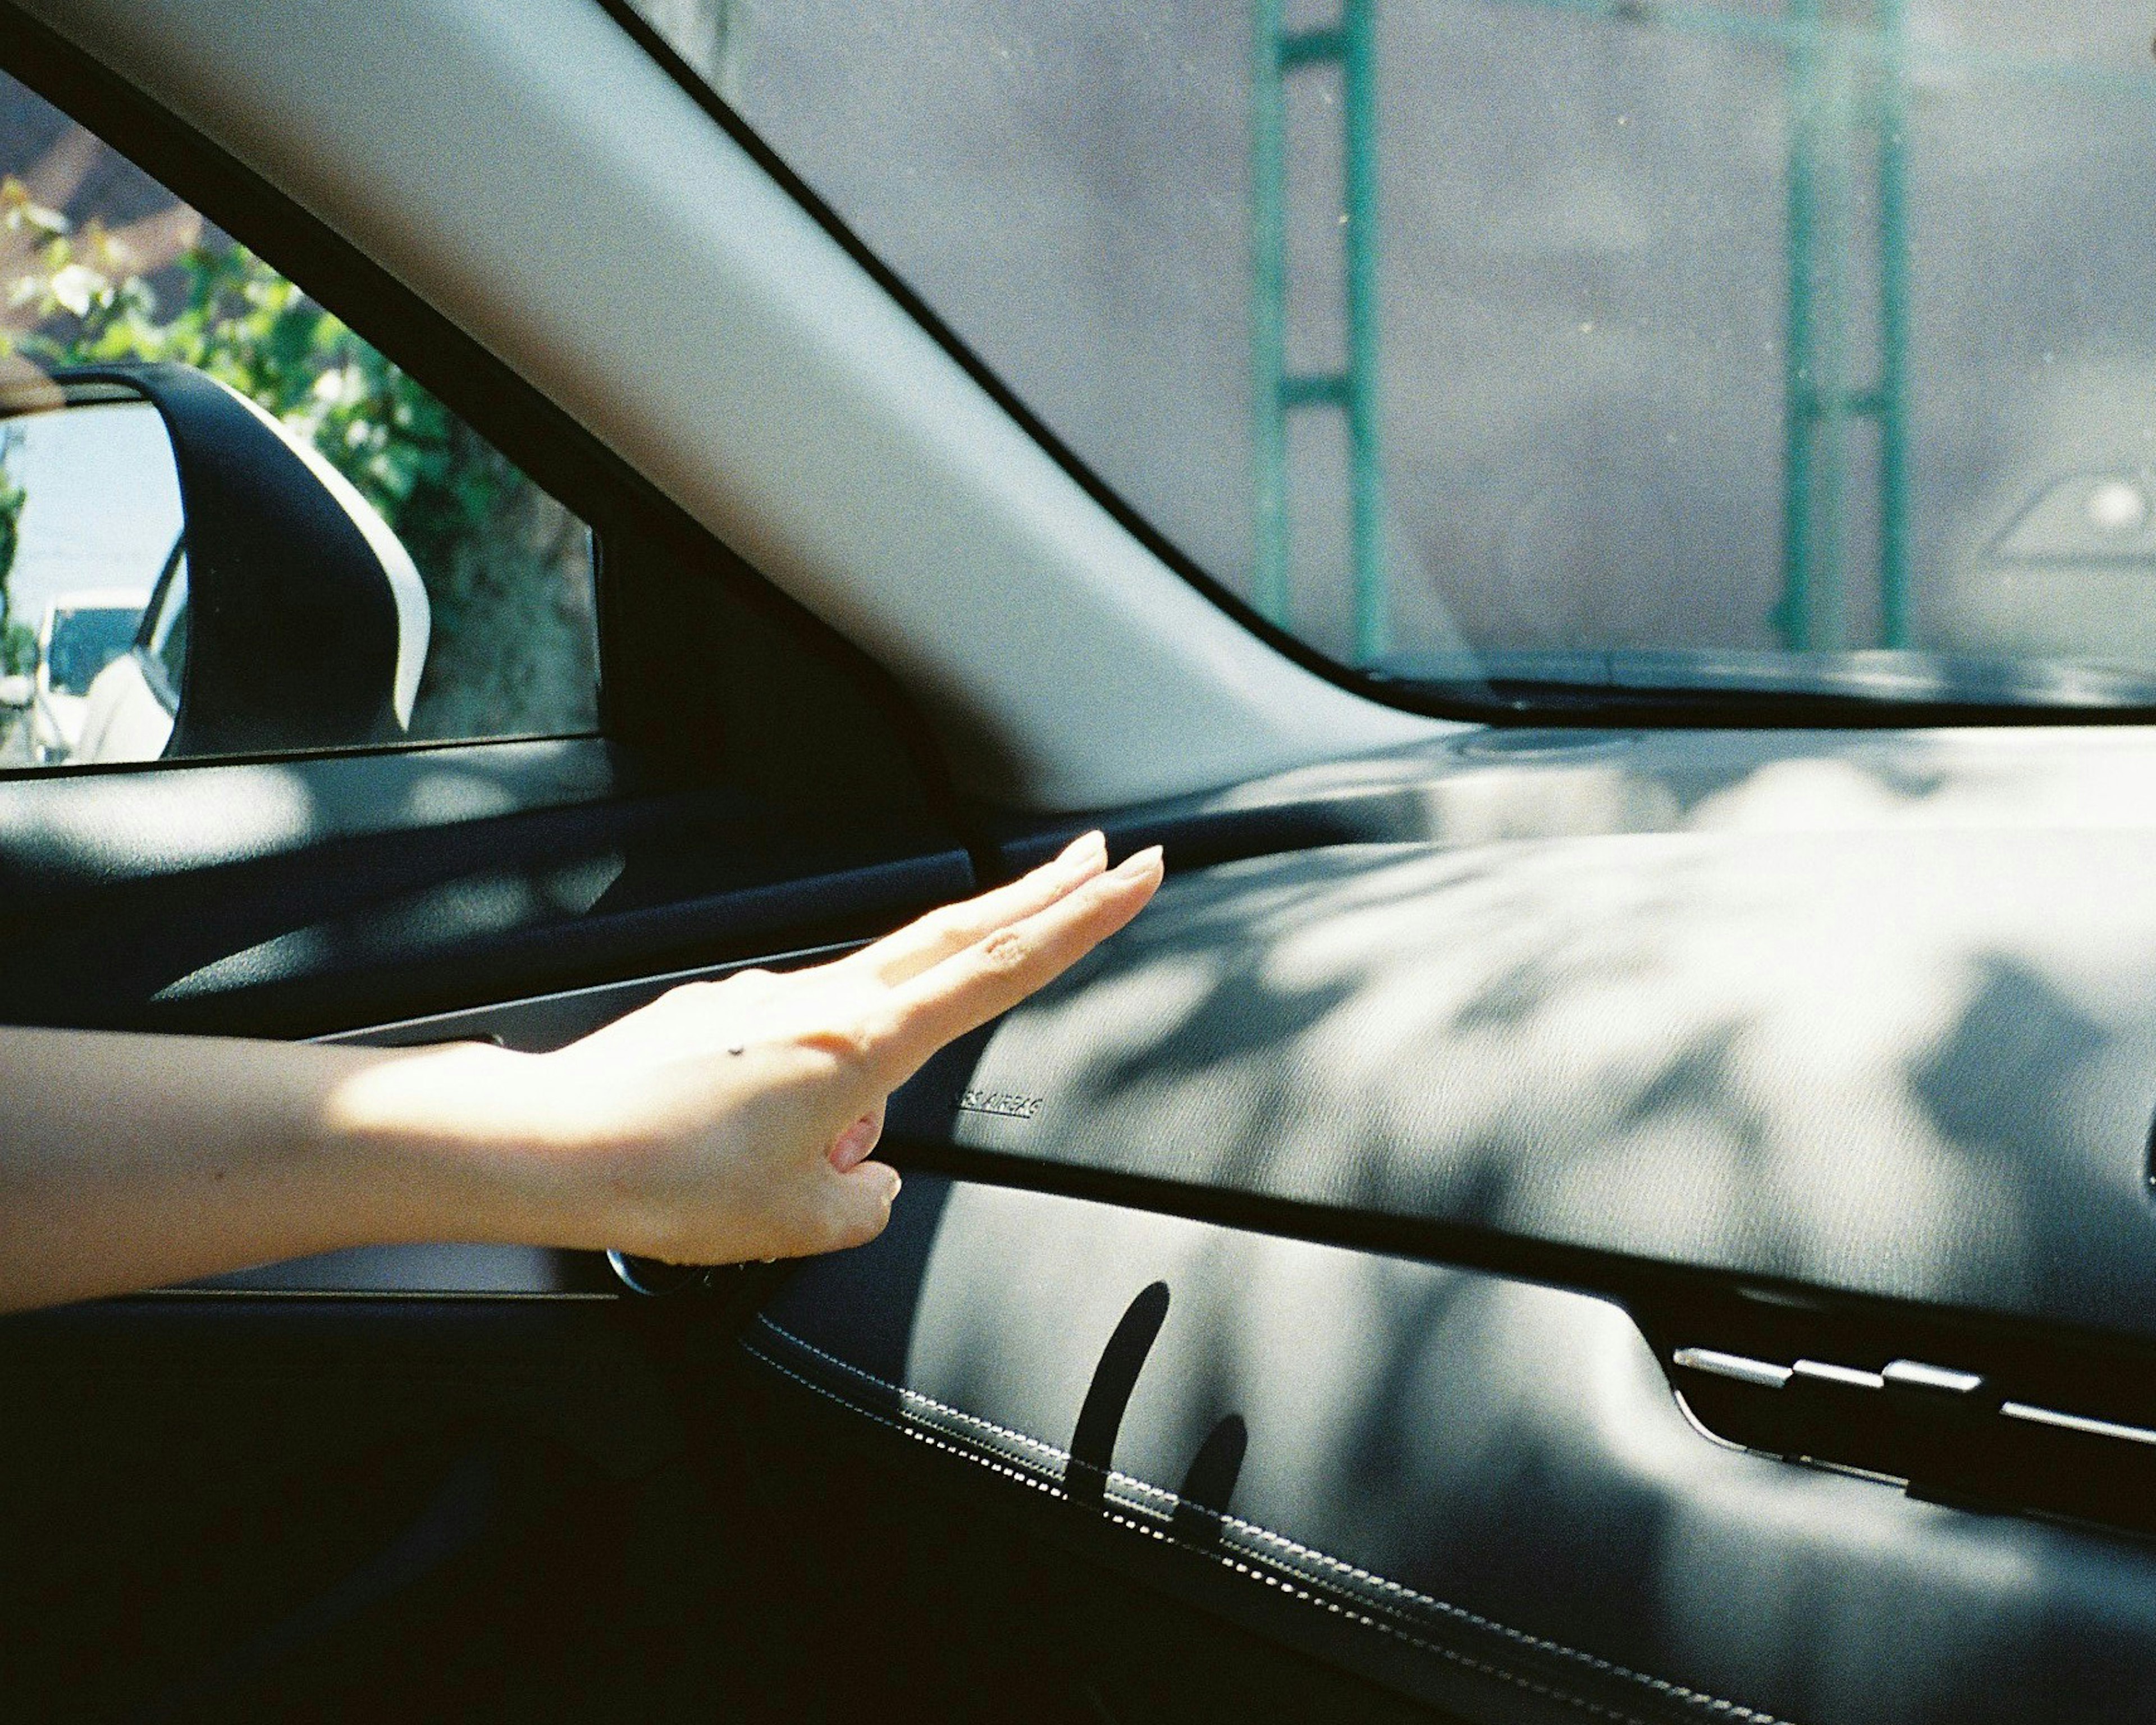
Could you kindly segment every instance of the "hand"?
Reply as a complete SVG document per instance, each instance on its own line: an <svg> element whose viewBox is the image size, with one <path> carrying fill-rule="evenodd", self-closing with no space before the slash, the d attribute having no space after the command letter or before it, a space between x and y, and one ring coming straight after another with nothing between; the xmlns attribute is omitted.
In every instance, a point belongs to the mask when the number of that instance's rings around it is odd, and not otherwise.
<svg viewBox="0 0 2156 1725"><path fill-rule="evenodd" d="M865 1243L883 1230L901 1183L895 1169L869 1159L880 1137L886 1098L944 1045L1013 1007L1132 920L1163 876L1158 847L1108 872L1101 834L1082 837L1051 863L1000 890L932 913L885 939L833 963L782 973L749 970L716 982L687 984L558 1053L490 1061L490 1135L500 1154L526 1158L521 1174L566 1226L560 1244L612 1247L678 1262L714 1263L808 1254Z"/></svg>
<svg viewBox="0 0 2156 1725"><path fill-rule="evenodd" d="M1093 833L1023 880L931 916L835 963L781 975L755 972L679 988L581 1042L544 1055L470 1043L393 1049L0 1027L0 1311L81 1299L347 1247L440 1240L608 1248L685 1262L713 1263L812 1253L865 1242L884 1228L900 1182L871 1156L888 1096L942 1045L1015 1005L1137 915L1163 878L1157 848L1107 873L1102 838Z"/></svg>

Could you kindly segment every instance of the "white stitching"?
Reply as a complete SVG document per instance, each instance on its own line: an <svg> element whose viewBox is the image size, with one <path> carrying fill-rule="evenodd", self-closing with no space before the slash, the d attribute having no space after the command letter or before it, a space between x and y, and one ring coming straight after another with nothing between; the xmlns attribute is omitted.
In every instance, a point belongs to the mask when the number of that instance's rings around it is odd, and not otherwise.
<svg viewBox="0 0 2156 1725"><path fill-rule="evenodd" d="M1652 1722L1568 1692L1414 1635L1384 1620L1314 1596L1301 1587L1255 1571L1233 1559L1207 1553L1232 1570L1467 1668L1621 1725L1652 1725ZM801 1375L743 1339L743 1349L784 1377L853 1414L870 1420L916 1441L1016 1480L1034 1490L1052 1495L1054 1486L932 1435L911 1425L861 1407L840 1394ZM1104 1518L1160 1541L1190 1548L1160 1528L1139 1523L1109 1510Z"/></svg>
<svg viewBox="0 0 2156 1725"><path fill-rule="evenodd" d="M1529 1648L1573 1661L1610 1676L1635 1682L1683 1703L1697 1704L1721 1716L1756 1725L1790 1725L1777 1716L1629 1667L1608 1659L1514 1628L1350 1563L1243 1518L1221 1514L1220 1524L1263 1544ZM898 1397L902 1409L919 1406L995 1435L1067 1466L1071 1459L1067 1451L879 1377L809 1343L762 1313L756 1322L790 1343L847 1373ZM1174 1505L1177 1494L1111 1468L1107 1480L1141 1496ZM1298 1579L1312 1586L1324 1587L1364 1609L1391 1612L1385 1604L1330 1587L1325 1580L1297 1568ZM863 1409L856 1409L898 1430L911 1430ZM1173 1538L1156 1527L1139 1528L1163 1539ZM1042 1491L1054 1487L1027 1476L1025 1482ZM826 1389L821 1392L845 1407L854 1405ZM759 1353L774 1369L786 1370L779 1363ZM1135 1527L1139 1526L1111 1512L1111 1518ZM1419 1646L1430 1645L1399 1632ZM1368 1622L1358 1610L1345 1613ZM1389 1625L1372 1624L1394 1634Z"/></svg>
<svg viewBox="0 0 2156 1725"><path fill-rule="evenodd" d="M1068 1462L1068 1453L1035 1438L946 1404L907 1387L889 1382L804 1340L762 1313L757 1315L757 1322L802 1350L864 1382L897 1395L902 1405L916 1404L933 1409L952 1419L995 1435L1060 1462ZM1161 1492L1161 1496L1173 1499L1173 1493ZM1143 1486L1144 1482L1133 1481L1129 1483Z"/></svg>

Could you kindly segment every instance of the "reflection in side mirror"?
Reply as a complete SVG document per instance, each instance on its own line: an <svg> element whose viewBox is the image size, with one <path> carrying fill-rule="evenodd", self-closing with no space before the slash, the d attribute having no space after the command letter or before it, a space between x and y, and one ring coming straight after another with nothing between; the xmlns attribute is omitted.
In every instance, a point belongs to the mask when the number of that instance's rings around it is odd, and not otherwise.
<svg viewBox="0 0 2156 1725"><path fill-rule="evenodd" d="M0 593L8 616L8 655L28 685L27 699L6 704L18 717L0 728L0 765L56 766L80 757L90 690L108 665L129 651L158 568L180 531L181 507L172 450L156 409L131 392L112 388L83 392L77 400L49 386L0 419L0 506L12 554L0 572ZM146 746L148 759L162 751L169 721Z"/></svg>
<svg viewBox="0 0 2156 1725"><path fill-rule="evenodd" d="M38 618L27 696L0 718L0 766L83 764L367 747L397 741L408 726L431 633L428 599L408 553L354 488L298 438L227 387L183 365L130 364L68 369L0 404L0 513L12 513L13 558L0 572L0 617ZM19 633L11 650L21 665L26 644Z"/></svg>

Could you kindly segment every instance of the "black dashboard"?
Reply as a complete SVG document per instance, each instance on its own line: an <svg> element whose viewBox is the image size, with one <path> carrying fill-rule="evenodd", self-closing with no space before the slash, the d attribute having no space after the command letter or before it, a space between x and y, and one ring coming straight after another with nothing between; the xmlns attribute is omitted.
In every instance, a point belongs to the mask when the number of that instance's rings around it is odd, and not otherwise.
<svg viewBox="0 0 2156 1725"><path fill-rule="evenodd" d="M2138 1707L2156 1653L2156 1220L2148 1181L2156 1046L2156 749L2134 732L1912 734L1482 734L1106 817L1116 847L1165 839L1177 871L1140 922L1029 1004L944 1055L893 1101L886 1151L909 1174L891 1232L723 1309L779 1430L911 1454L963 1526L983 1516L1364 1681L1465 1718L1898 1722L2119 1717ZM485 1034L532 1048L565 1041L656 993L659 976L377 1029L387 1040ZM390 1255L238 1279L248 1286L450 1292L445 1259ZM471 1263L469 1288L602 1298L603 1275L557 1255L519 1270L499 1255ZM993 847L1014 868L1087 818L1005 828Z"/></svg>

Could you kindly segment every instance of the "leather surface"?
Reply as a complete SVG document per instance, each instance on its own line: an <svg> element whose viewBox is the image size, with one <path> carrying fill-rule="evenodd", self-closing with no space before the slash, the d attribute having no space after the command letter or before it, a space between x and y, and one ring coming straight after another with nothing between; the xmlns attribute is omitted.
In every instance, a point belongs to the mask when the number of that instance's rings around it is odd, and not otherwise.
<svg viewBox="0 0 2156 1725"><path fill-rule="evenodd" d="M1881 823L1867 831L1682 831L1479 845L1346 845L1228 865L1177 877L1132 928L903 1094L891 1119L895 1139L990 1153L1001 1169L1071 1169L1287 1202L1348 1219L1375 1218L2048 1322L2156 1336L2156 1235L2146 1151L2156 1092L2156 842L2138 830L1939 828Z"/></svg>
<svg viewBox="0 0 2156 1725"><path fill-rule="evenodd" d="M2134 1714L2156 1679L2156 1550L2077 1529L1916 1502L1890 1485L1747 1455L1690 1424L1626 1312L1604 1300L1491 1276L1296 1242L1071 1199L919 1178L909 1182L891 1231L868 1249L807 1264L746 1333L743 1345L819 1403L844 1402L883 1442L912 1435L989 1502L1075 1491L1070 1461L1108 1377L1126 1377L1100 1504L1127 1530L1134 1562L1172 1586L1178 1553L1203 1553L1232 1586L1215 1604L1276 1628L1288 1600L1327 1656L1474 1717L1892 1722L2110 1719ZM1194 1462L1231 1419L1245 1433L1239 1463L1194 1487ZM1129 1357L1154 1285L1165 1288L1158 1337ZM1194 1494L1226 1520L1186 1507Z"/></svg>

